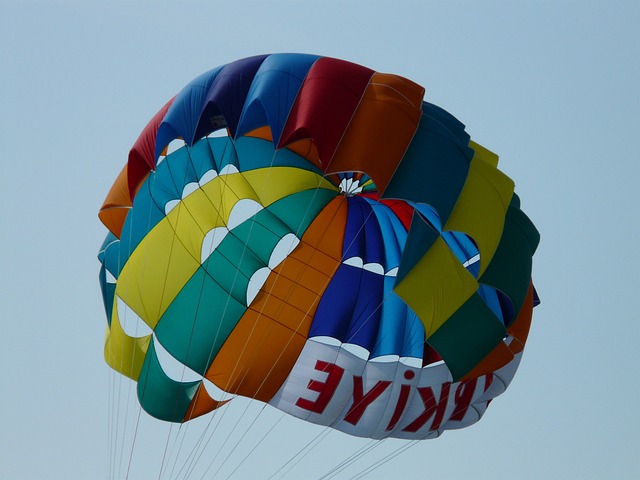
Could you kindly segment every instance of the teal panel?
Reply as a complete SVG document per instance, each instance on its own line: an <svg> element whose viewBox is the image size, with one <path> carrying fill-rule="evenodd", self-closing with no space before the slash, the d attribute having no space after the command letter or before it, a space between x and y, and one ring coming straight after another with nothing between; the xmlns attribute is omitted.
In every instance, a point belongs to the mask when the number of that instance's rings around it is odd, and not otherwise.
<svg viewBox="0 0 640 480"><path fill-rule="evenodd" d="M235 236L231 230L203 264L204 269L224 288L226 292L238 302L244 304L246 303L246 293L249 280L256 271L267 265L251 251L251 245L247 245L246 241ZM260 241L255 237L254 242Z"/></svg>
<svg viewBox="0 0 640 480"><path fill-rule="evenodd" d="M250 137L241 137L236 140L235 145L238 155L240 163L240 170L245 171L273 166L282 167L294 167L314 172L323 175L320 170L303 157L285 148L276 151L272 142L258 138Z"/></svg>
<svg viewBox="0 0 640 480"><path fill-rule="evenodd" d="M230 143L228 137L222 137L213 139L206 138L195 143L191 149L191 160L192 166L196 174L198 180L201 179L205 172L210 170L219 171L219 167L217 162L211 145L214 140L218 140L224 144L225 142Z"/></svg>
<svg viewBox="0 0 640 480"><path fill-rule="evenodd" d="M291 232L290 228L284 223L268 209L263 209L255 215L232 230L231 233L253 253L258 258L262 261L263 266L267 265L274 248L283 237Z"/></svg>
<svg viewBox="0 0 640 480"><path fill-rule="evenodd" d="M304 190L283 198L272 204L266 208L288 226L291 231L300 239L310 224L325 206L339 194L337 191L321 188L316 189Z"/></svg>
<svg viewBox="0 0 640 480"><path fill-rule="evenodd" d="M159 321L155 331L157 337L167 351L194 371L204 374L212 360L246 309L244 304L236 300L201 267L192 277L167 309Z"/></svg>
<svg viewBox="0 0 640 480"><path fill-rule="evenodd" d="M168 377L161 368L152 339L138 380L137 389L138 398L143 409L151 415L159 419L174 422L182 422L201 381L191 382L178 382Z"/></svg>

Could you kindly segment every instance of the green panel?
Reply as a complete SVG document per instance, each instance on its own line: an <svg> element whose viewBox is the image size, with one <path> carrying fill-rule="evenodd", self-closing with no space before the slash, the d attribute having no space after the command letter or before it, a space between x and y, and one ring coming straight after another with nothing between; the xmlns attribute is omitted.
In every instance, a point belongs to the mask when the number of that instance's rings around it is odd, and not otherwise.
<svg viewBox="0 0 640 480"><path fill-rule="evenodd" d="M445 322L427 341L442 357L456 381L470 371L496 346L506 337L506 330L501 322L476 292L472 297Z"/></svg>
<svg viewBox="0 0 640 480"><path fill-rule="evenodd" d="M196 372L204 374L220 348L247 308L235 299L201 267L195 273L164 313L155 330L156 336L169 353Z"/></svg>
<svg viewBox="0 0 640 480"><path fill-rule="evenodd" d="M267 265L252 252L251 245L236 237L232 230L202 265L225 290L232 297L239 303L246 304L246 294L249 280L255 271ZM251 241L259 242L258 238Z"/></svg>
<svg viewBox="0 0 640 480"><path fill-rule="evenodd" d="M438 232L429 225L416 210L413 215L404 250L403 251L395 284L398 285L420 260L433 245L440 236Z"/></svg>
<svg viewBox="0 0 640 480"><path fill-rule="evenodd" d="M381 197L401 199L428 204L435 208L439 215L442 223L444 225L452 211L465 182L473 152L468 146L463 147L447 128L434 118L423 115L414 137L398 167Z"/></svg>
<svg viewBox="0 0 640 480"><path fill-rule="evenodd" d="M532 257L539 242L540 236L535 227L525 214L515 206L511 205L508 210L502 236L495 254L487 269L480 278L479 282L495 287L507 295L513 304L514 308L514 318L516 318L525 300L531 280Z"/></svg>
<svg viewBox="0 0 640 480"><path fill-rule="evenodd" d="M192 400L201 381L183 383L175 381L166 376L160 365L152 339L138 380L137 389L138 398L143 409L152 416L164 420L174 422L182 422Z"/></svg>
<svg viewBox="0 0 640 480"><path fill-rule="evenodd" d="M281 221L269 210L263 209L251 218L235 228L230 232L251 250L254 255L261 260L264 265L267 265L270 257L276 245L283 237L291 232L288 226Z"/></svg>
<svg viewBox="0 0 640 480"><path fill-rule="evenodd" d="M303 190L293 195L285 197L270 205L267 209L271 212L290 228L293 233L300 239L310 224L325 206L338 195L337 191L330 190L322 188L317 189Z"/></svg>

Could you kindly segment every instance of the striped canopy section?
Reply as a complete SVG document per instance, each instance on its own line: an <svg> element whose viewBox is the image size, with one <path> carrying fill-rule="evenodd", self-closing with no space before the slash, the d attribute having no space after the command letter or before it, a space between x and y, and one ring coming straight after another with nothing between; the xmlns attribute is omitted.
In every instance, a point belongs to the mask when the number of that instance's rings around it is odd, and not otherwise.
<svg viewBox="0 0 640 480"><path fill-rule="evenodd" d="M138 382L138 398L146 412L165 421L183 422L219 407L236 394L267 402L291 414L356 435L371 437L429 438L477 421L492 398L504 391L514 374L527 336L536 295L531 282L532 257L539 240L538 232L522 210L512 180L497 169L498 156L472 141L457 118L424 100L424 89L412 81L337 59L300 54L271 54L242 59L201 74L161 108L143 130L98 214L109 232L99 253L101 285L107 319L105 358L110 367Z"/></svg>

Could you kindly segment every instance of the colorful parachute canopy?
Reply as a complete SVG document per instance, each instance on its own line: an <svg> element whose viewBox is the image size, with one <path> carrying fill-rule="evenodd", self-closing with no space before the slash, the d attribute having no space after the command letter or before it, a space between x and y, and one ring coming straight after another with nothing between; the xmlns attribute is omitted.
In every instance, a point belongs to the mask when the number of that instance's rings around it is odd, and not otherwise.
<svg viewBox="0 0 640 480"><path fill-rule="evenodd" d="M531 281L532 257L540 237L520 207L512 181L497 168L498 156L470 140L461 123L443 109L423 101L424 89L412 81L337 59L299 54L275 54L246 58L208 71L191 82L153 117L132 148L126 166L111 189L98 216L110 231L99 253L101 285L107 317L105 356L110 367L137 381L139 402L148 413L163 420L182 422L211 411L237 394L266 402L294 416L360 436L373 437L429 438L478 421L491 399L504 391L515 373L527 337L536 297ZM170 374L163 357L182 367L183 375Z"/></svg>

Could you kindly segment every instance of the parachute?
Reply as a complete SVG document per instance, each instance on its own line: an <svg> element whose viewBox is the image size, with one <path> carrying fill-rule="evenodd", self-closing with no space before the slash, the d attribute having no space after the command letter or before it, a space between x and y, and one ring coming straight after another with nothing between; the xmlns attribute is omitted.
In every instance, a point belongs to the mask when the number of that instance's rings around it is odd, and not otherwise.
<svg viewBox="0 0 640 480"><path fill-rule="evenodd" d="M470 139L463 124L442 108L424 101L424 87L400 76L382 73L339 59L302 54L269 54L242 59L201 74L164 105L143 130L98 214L109 232L99 252L100 280L107 320L104 354L109 367L137 382L137 396L143 409L157 419L181 423L218 409L239 395L269 404L295 417L361 437L423 439L478 422L491 400L505 391L518 368L538 298L531 280L532 260L540 234L522 210L511 179L498 169L498 156ZM167 357L182 368L182 375L171 373L165 364Z"/></svg>

